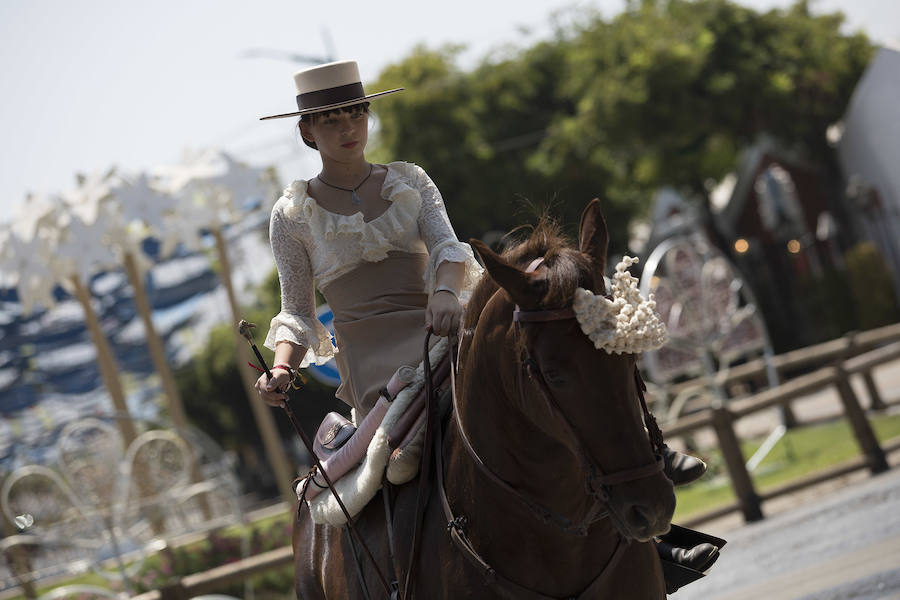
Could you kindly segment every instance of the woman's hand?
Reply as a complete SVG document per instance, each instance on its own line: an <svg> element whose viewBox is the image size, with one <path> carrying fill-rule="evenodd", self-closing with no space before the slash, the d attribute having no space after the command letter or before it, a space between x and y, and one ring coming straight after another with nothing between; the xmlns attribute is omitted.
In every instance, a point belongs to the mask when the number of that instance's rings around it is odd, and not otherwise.
<svg viewBox="0 0 900 600"><path fill-rule="evenodd" d="M291 381L291 374L284 369L276 368L271 370L272 376L271 380L264 372L258 379L255 386L261 399L271 406L283 407L288 395L284 392Z"/></svg>
<svg viewBox="0 0 900 600"><path fill-rule="evenodd" d="M429 300L426 310L426 327L430 327L434 334L443 337L450 335L456 335L459 329L462 312L462 308L458 299L453 293L445 290L435 292Z"/></svg>

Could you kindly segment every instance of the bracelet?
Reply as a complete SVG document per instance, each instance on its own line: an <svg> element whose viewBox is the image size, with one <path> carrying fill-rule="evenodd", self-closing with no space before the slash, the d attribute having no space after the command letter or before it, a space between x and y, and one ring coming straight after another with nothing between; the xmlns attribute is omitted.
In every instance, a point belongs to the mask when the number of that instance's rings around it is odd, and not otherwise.
<svg viewBox="0 0 900 600"><path fill-rule="evenodd" d="M440 285L434 288L433 294L441 291L445 291L450 293L455 296L457 300L459 300L459 296L458 292L449 286L445 285Z"/></svg>
<svg viewBox="0 0 900 600"><path fill-rule="evenodd" d="M278 363L280 364L273 365L272 369L280 368L287 371L291 378L289 384L293 389L297 390L301 389L301 385L306 384L306 379L300 371L299 369L294 369L287 364L283 363ZM298 379L300 383L298 385Z"/></svg>
<svg viewBox="0 0 900 600"><path fill-rule="evenodd" d="M273 365L272 369L281 369L286 370L293 380L295 374L295 370L287 364L281 363Z"/></svg>

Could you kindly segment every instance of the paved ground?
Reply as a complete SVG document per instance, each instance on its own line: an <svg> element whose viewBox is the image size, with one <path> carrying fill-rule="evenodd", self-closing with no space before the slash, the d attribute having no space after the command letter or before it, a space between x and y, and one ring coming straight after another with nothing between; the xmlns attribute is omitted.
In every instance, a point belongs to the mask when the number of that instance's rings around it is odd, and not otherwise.
<svg viewBox="0 0 900 600"><path fill-rule="evenodd" d="M703 600L856 599L863 600L900 599L900 467L895 466L891 471L856 484L770 517L763 521L723 533L728 542L718 562L704 579L689 585L672 596L677 600Z"/></svg>
<svg viewBox="0 0 900 600"><path fill-rule="evenodd" d="M900 453L895 452L888 457L893 469L874 478L866 471L857 472L764 504L765 521L745 526L739 515L731 515L703 525L700 529L726 538L729 542L718 562L704 579L689 585L672 596L676 600L900 600ZM828 389L794 404L800 421L840 414L841 408L836 394ZM895 362L875 370L875 377L884 400L894 402L900 395L900 363ZM771 411L743 421L740 428L741 435L759 435L777 425L777 413ZM867 406L870 400L859 381L853 384L862 404Z"/></svg>

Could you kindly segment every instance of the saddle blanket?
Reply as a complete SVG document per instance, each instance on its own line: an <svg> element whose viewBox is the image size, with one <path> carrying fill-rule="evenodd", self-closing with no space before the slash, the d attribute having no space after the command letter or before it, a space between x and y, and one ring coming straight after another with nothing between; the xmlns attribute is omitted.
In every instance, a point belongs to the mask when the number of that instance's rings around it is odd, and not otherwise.
<svg viewBox="0 0 900 600"><path fill-rule="evenodd" d="M368 446L365 457L360 465L333 483L350 516L355 517L380 490L383 478L396 485L406 483L414 478L418 472L424 434L424 426L420 426L409 442L405 442L401 451L392 452L388 434L397 422L402 417L425 384L424 364L420 362L410 383L401 390L391 404ZM325 491L308 500L310 516L315 523L341 526L347 521L331 491ZM428 353L431 365L437 365L449 349L448 338L441 338ZM301 480L295 488L299 496L305 482ZM354 410L353 421L358 421Z"/></svg>

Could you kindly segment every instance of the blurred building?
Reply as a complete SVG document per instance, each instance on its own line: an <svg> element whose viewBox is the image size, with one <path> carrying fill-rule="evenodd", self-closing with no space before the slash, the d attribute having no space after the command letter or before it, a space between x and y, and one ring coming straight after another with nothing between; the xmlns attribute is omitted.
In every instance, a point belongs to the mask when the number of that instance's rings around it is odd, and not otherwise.
<svg viewBox="0 0 900 600"><path fill-rule="evenodd" d="M900 47L883 47L878 50L858 83L843 119L832 132L840 165L845 181L847 199L860 237L875 242L894 275L895 294L900 297L900 192L900 169L897 162L900 157Z"/></svg>
<svg viewBox="0 0 900 600"><path fill-rule="evenodd" d="M843 268L843 256L855 237L850 229L837 225L847 222L838 182L833 181L819 168L786 151L770 140L764 139L745 151L731 182L731 194L720 188L713 198L713 226L718 234L720 247L731 256L755 291L772 333L775 346L783 350L799 343L803 345L842 333L840 324L826 327L818 311L811 306L822 293L821 284Z"/></svg>
<svg viewBox="0 0 900 600"><path fill-rule="evenodd" d="M900 48L879 48L860 80L842 120L823 133L835 148L840 173L826 165L813 163L765 136L743 152L734 170L710 194L708 205L687 202L673 190L663 189L656 196L645 257L669 237L701 232L736 264L742 276L753 290L766 321L777 352L833 338L849 330L872 326L872 319L859 318L875 295L880 295L880 320L896 320L900 293L900 168L896 165L900 152ZM859 250L869 243L868 254Z"/></svg>
<svg viewBox="0 0 900 600"><path fill-rule="evenodd" d="M809 302L814 299L811 289L843 267L843 254L853 241L853 232L837 225L846 221L839 194L832 191L840 184L831 183L820 169L785 150L769 139L764 138L743 152L734 172L728 175L711 194L708 211L681 198L678 193L670 189L661 190L656 197L652 215L653 223L645 254L649 254L667 238L700 233L736 265L744 281L752 289L764 317L776 350L781 351L818 341L824 336L839 335L840 325L824 331L821 316L809 310Z"/></svg>

